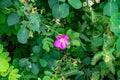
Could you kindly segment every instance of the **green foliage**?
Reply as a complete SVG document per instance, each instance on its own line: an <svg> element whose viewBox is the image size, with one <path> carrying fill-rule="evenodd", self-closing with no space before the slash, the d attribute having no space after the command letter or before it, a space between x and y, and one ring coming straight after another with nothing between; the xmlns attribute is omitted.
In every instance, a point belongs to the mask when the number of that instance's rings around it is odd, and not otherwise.
<svg viewBox="0 0 120 80"><path fill-rule="evenodd" d="M46 67L48 63L47 62L45 59L39 59L39 61L42 67Z"/></svg>
<svg viewBox="0 0 120 80"><path fill-rule="evenodd" d="M16 13L12 13L8 16L7 21L8 25L11 26L17 24L19 22L20 18ZM13 19L13 17L14 17L14 18Z"/></svg>
<svg viewBox="0 0 120 80"><path fill-rule="evenodd" d="M116 47L116 48L119 52L120 48L120 36L117 40Z"/></svg>
<svg viewBox="0 0 120 80"><path fill-rule="evenodd" d="M80 0L68 0L68 2L73 8L78 9L82 7L82 4Z"/></svg>
<svg viewBox="0 0 120 80"><path fill-rule="evenodd" d="M94 38L92 41L92 45L96 47L98 47L102 45L103 45L103 38L99 37L98 38Z"/></svg>
<svg viewBox="0 0 120 80"><path fill-rule="evenodd" d="M118 36L119 36L120 33L118 32L120 31L119 27L120 23L119 25L120 19L119 21L120 15L119 13L115 13L117 14L112 15L110 19L111 22L110 27L111 31L114 32L115 35Z"/></svg>
<svg viewBox="0 0 120 80"><path fill-rule="evenodd" d="M76 32L71 30L70 28L66 33L70 38L70 40L73 46L80 46L79 33Z"/></svg>
<svg viewBox="0 0 120 80"><path fill-rule="evenodd" d="M15 80L21 77L22 76L17 73L19 72L18 69L13 69L10 73L8 79L11 80Z"/></svg>
<svg viewBox="0 0 120 80"><path fill-rule="evenodd" d="M3 59L5 58L2 59L2 58L0 59L1 63L0 61L1 66L0 67L0 71L1 73L6 72L9 67L9 62L8 64L7 60Z"/></svg>
<svg viewBox="0 0 120 80"><path fill-rule="evenodd" d="M61 3L63 4L58 5L60 4L55 4L52 9L52 13L55 18L64 18L68 16L69 14L69 5L65 3Z"/></svg>
<svg viewBox="0 0 120 80"><path fill-rule="evenodd" d="M120 0L106 0L102 1L98 0L0 0L0 58L0 80L106 80L120 80L120 40ZM57 35L67 35L69 38L70 45L65 48L67 49L62 50L55 47L54 44ZM66 46L64 44L59 46Z"/></svg>
<svg viewBox="0 0 120 80"><path fill-rule="evenodd" d="M35 46L34 45L32 49L34 53L39 53L40 51L40 46L38 45Z"/></svg>
<svg viewBox="0 0 120 80"><path fill-rule="evenodd" d="M53 48L53 39L49 38L45 37L47 38L44 38L42 41L44 51L45 49L48 53L50 50L50 48Z"/></svg>
<svg viewBox="0 0 120 80"><path fill-rule="evenodd" d="M29 30L27 28L23 27L21 27L18 32L17 35L18 41L23 44L24 44L28 42L29 34Z"/></svg>
<svg viewBox="0 0 120 80"><path fill-rule="evenodd" d="M100 76L99 71L96 71L92 73L91 80L99 80Z"/></svg>
<svg viewBox="0 0 120 80"><path fill-rule="evenodd" d="M112 2L107 2L104 6L103 13L104 15L111 16L113 14L118 12L119 10L118 5L117 7L117 3L110 1Z"/></svg>
<svg viewBox="0 0 120 80"><path fill-rule="evenodd" d="M12 5L12 1L10 0L5 0L7 1L1 0L0 3L0 8L4 8L9 7Z"/></svg>
<svg viewBox="0 0 120 80"><path fill-rule="evenodd" d="M18 74L19 70L18 69L14 69L14 66L13 66L9 64L10 58L9 56L8 58L9 53L7 52L3 52L3 47L0 43L0 52L1 50L0 55L0 65L1 63L0 68L0 76L7 77L8 75L8 80L15 80L21 77L22 76Z"/></svg>

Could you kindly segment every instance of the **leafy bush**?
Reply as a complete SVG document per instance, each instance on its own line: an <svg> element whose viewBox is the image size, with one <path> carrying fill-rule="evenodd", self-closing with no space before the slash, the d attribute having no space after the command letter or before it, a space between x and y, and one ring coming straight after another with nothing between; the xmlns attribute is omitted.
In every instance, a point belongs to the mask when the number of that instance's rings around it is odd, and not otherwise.
<svg viewBox="0 0 120 80"><path fill-rule="evenodd" d="M120 11L119 13L120 7L120 0L102 0L104 1L96 0L1 0L0 3L0 65L0 80L107 80L120 80L120 65L119 61L120 53Z"/></svg>

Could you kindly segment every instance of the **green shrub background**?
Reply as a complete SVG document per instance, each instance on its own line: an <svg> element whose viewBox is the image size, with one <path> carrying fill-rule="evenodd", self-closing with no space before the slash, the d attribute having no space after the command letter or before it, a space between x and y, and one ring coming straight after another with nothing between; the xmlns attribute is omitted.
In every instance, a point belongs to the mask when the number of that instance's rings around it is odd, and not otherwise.
<svg viewBox="0 0 120 80"><path fill-rule="evenodd" d="M120 11L119 13L120 7L120 0L0 0L0 80L120 80ZM54 46L54 42L57 35L65 35L69 36L70 45L64 50L59 49Z"/></svg>

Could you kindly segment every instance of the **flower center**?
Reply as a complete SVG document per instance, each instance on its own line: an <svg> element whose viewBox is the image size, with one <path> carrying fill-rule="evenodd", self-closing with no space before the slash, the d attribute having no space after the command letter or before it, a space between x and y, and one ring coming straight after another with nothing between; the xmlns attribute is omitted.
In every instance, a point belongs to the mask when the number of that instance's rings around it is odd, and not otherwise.
<svg viewBox="0 0 120 80"><path fill-rule="evenodd" d="M60 41L61 43L64 42L64 38L61 38Z"/></svg>

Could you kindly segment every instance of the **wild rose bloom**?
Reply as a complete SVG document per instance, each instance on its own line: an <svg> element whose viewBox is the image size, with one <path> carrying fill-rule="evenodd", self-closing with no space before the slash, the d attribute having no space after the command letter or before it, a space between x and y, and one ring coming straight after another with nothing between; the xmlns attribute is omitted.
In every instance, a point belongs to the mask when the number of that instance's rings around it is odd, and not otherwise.
<svg viewBox="0 0 120 80"><path fill-rule="evenodd" d="M58 39L54 42L54 46L63 50L67 47L66 46L70 45L70 44L69 40L68 42L69 38L67 35L61 35L63 36L59 36L55 37Z"/></svg>

